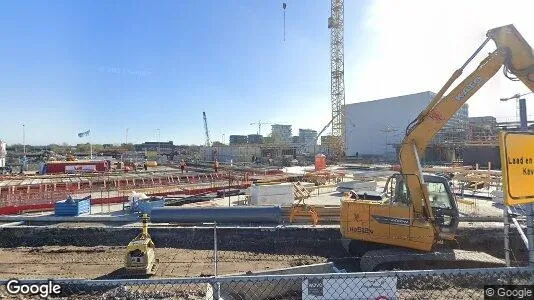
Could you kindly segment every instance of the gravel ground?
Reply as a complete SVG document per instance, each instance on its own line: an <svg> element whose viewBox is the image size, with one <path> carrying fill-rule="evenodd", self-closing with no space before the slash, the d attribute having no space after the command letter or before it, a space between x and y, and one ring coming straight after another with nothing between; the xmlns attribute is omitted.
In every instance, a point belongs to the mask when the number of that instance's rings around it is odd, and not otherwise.
<svg viewBox="0 0 534 300"><path fill-rule="evenodd" d="M125 252L125 247L103 247L46 246L46 247L4 248L0 249L0 255L2 259L0 263L0 278L7 279L15 277L20 278L99 278L118 270L123 267L123 263ZM325 262L325 258L319 256L262 254L236 251L218 251L218 275L225 274L245 273L249 271L254 271L274 269ZM156 248L156 255L160 262L155 277L189 277L213 275L214 271L213 258L213 251L169 248Z"/></svg>

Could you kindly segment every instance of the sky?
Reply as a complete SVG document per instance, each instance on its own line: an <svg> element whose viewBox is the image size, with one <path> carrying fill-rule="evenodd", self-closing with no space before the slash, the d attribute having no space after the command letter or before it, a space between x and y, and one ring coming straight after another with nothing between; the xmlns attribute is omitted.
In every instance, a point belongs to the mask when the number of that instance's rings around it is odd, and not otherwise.
<svg viewBox="0 0 534 300"><path fill-rule="evenodd" d="M0 4L0 35L2 39L0 50L0 117L0 138L9 144L22 143L22 123L25 127L26 144L74 143L124 143L128 131L128 142L161 141L173 140L175 144L201 144L205 141L202 114L206 112L211 140L228 140L230 134L256 134L258 121L293 125L294 135L301 128L321 129L330 119L330 34L326 24L330 13L330 0L286 0L285 39L282 0L126 1L55 0L51 1L5 1ZM446 1L345 0L345 81L346 104L426 91L437 92L450 76L474 51L484 39L487 29L513 22L526 40L534 42L534 19L529 15L534 8L533 1L452 0ZM502 120L516 118L515 104L498 102L498 98L529 91L521 83L511 82L499 72L482 90L468 101L471 116L493 115ZM465 77L495 47L491 42L464 72ZM534 116L534 105L529 105L532 95L527 97L528 113ZM91 130L89 138L79 138L76 133ZM268 134L271 126L263 125L261 134Z"/></svg>

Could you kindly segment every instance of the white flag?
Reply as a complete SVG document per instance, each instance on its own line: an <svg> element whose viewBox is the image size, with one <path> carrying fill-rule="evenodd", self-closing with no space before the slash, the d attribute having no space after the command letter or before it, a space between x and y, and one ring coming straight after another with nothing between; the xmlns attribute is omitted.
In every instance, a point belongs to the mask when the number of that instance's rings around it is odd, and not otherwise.
<svg viewBox="0 0 534 300"><path fill-rule="evenodd" d="M88 136L90 134L90 130L80 133L78 133L78 136L81 137Z"/></svg>

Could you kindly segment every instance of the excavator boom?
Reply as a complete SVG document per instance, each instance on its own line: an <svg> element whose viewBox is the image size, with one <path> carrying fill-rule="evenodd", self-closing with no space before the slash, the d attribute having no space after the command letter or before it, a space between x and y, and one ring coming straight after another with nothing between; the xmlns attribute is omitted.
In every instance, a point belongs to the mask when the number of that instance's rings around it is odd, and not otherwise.
<svg viewBox="0 0 534 300"><path fill-rule="evenodd" d="M425 217L433 221L433 215L428 194L421 171L420 159L429 143L439 130L443 127L471 96L475 94L486 82L494 76L504 64L505 75L513 80L521 80L530 90L534 91L534 57L532 49L519 33L512 24L488 30L487 39L461 68L457 70L426 108L410 125L401 146L399 154L401 173L415 176L406 176L407 183L411 200L414 206L414 213L416 217ZM490 39L495 42L497 49L481 62L475 70L445 96L443 94L461 74L464 68L475 56ZM516 79L510 77L510 73L518 77Z"/></svg>
<svg viewBox="0 0 534 300"><path fill-rule="evenodd" d="M471 97L503 67L504 75L513 80L522 81L530 90L534 92L534 56L532 49L512 24L488 30L486 39L474 53L451 77L422 112L408 126L399 151L400 173L390 177L379 201L349 195L345 195L341 202L341 214L340 229L350 253L362 259L361 265L370 266L392 261L407 261L411 259L410 253L397 253L391 256L392 246L425 251L428 259L457 260L457 254L439 258L429 251L439 248L438 241L454 240L459 220L459 213L448 179L437 175L423 174L420 160L426 148L436 134ZM455 82L462 74L464 69L491 39L495 43L496 49L483 59L476 69L456 86L452 87ZM422 255L418 254L412 258L422 259Z"/></svg>

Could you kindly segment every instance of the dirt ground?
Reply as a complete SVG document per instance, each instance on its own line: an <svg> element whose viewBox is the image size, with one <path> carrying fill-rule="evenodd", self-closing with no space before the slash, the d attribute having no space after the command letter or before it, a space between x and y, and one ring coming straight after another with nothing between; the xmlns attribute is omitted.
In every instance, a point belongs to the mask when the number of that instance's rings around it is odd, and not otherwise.
<svg viewBox="0 0 534 300"><path fill-rule="evenodd" d="M81 278L92 279L106 276L123 267L125 247L102 247L47 246L40 247L0 248L0 255L1 259L0 266L0 279L19 278L35 279L56 278ZM218 275L227 274L245 273L249 271L269 270L294 266L325 262L325 258L317 256L262 254L249 252L229 251L218 251ZM209 250L198 250L167 248L156 248L156 256L159 260L158 270L154 277L181 277L210 276L214 274L213 251Z"/></svg>

